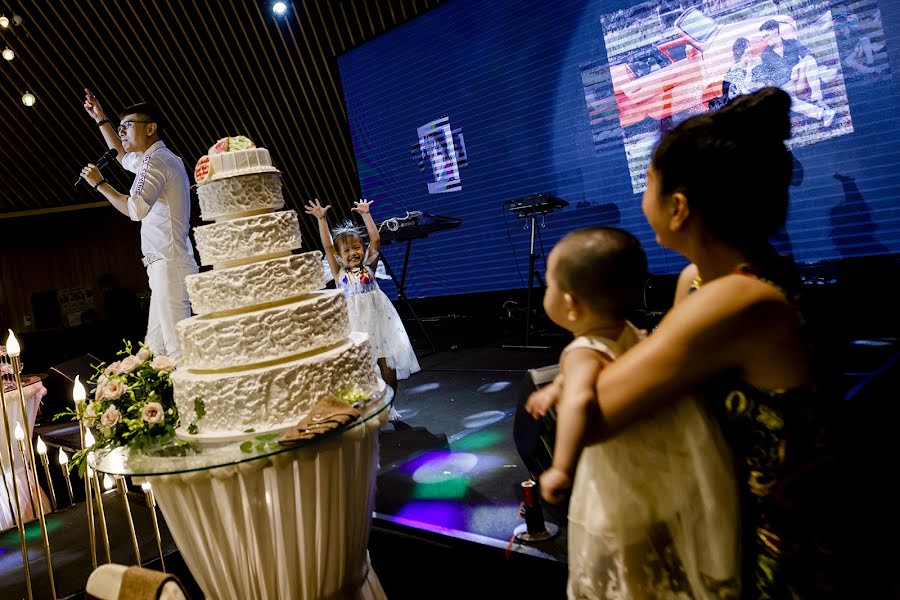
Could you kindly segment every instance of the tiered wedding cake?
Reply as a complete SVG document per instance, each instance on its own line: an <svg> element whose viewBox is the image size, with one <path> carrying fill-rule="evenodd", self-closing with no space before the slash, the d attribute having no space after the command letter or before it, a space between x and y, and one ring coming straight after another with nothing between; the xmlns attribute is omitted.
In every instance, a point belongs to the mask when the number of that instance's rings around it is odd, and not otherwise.
<svg viewBox="0 0 900 600"><path fill-rule="evenodd" d="M200 439L220 439L245 433L275 430L295 425L322 395L347 391L375 397L378 385L366 334L351 333L345 300L341 291L320 291L324 286L321 252L290 253L302 245L297 214L294 210L283 211L280 174L272 165L268 152L242 137L221 139L198 164L195 173L202 220L216 222L195 228L194 236L202 264L214 268L188 277L186 283L195 316L176 324L185 363L173 373L174 392L183 432Z"/></svg>

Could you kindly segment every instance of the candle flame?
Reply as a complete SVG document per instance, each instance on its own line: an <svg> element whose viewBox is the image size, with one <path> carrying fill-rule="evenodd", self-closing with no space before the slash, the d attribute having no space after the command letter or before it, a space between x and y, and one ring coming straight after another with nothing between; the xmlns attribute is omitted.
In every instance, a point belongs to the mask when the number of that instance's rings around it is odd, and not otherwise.
<svg viewBox="0 0 900 600"><path fill-rule="evenodd" d="M40 436L38 436L37 446L37 450L38 454L42 455L42 456L47 454L47 447L46 445Z"/></svg>
<svg viewBox="0 0 900 600"><path fill-rule="evenodd" d="M147 492L151 491L151 486L150 482L146 481L144 481L141 485L142 490L146 493Z"/></svg>
<svg viewBox="0 0 900 600"><path fill-rule="evenodd" d="M75 380L73 387L73 398L76 404L85 400L86 396L86 391L84 385L80 381L77 374Z"/></svg>
<svg viewBox="0 0 900 600"><path fill-rule="evenodd" d="M92 447L95 443L95 439L90 429L86 429L85 434L85 445L88 447Z"/></svg>
<svg viewBox="0 0 900 600"><path fill-rule="evenodd" d="M20 355L21 351L19 343L11 329L9 329L9 336L7 340L6 346L7 352L10 357L16 357Z"/></svg>
<svg viewBox="0 0 900 600"><path fill-rule="evenodd" d="M88 478L92 478L94 476L94 472L92 468L89 466L87 466L86 470L87 476Z"/></svg>
<svg viewBox="0 0 900 600"><path fill-rule="evenodd" d="M59 453L59 465L64 466L68 463L69 459L67 455L63 450L64 449L60 448Z"/></svg>
<svg viewBox="0 0 900 600"><path fill-rule="evenodd" d="M14 433L15 439L18 441L23 441L25 436L24 431L18 421L16 421Z"/></svg>
<svg viewBox="0 0 900 600"><path fill-rule="evenodd" d="M103 480L103 485L105 490L109 490L113 488L114 484L114 480L110 476L109 474L105 474Z"/></svg>

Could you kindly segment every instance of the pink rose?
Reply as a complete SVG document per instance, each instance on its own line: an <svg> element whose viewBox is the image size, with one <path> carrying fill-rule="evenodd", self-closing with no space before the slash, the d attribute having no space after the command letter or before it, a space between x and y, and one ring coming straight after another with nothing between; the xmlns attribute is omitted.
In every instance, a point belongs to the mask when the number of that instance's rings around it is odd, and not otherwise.
<svg viewBox="0 0 900 600"><path fill-rule="evenodd" d="M141 361L141 363L145 362L152 357L152 352L149 348L142 346L140 350L136 353L137 358Z"/></svg>
<svg viewBox="0 0 900 600"><path fill-rule="evenodd" d="M128 389L128 386L114 378L106 383L103 389L102 397L111 400L119 399Z"/></svg>
<svg viewBox="0 0 900 600"><path fill-rule="evenodd" d="M104 374L108 377L114 375L119 374L120 362L116 361L108 365L104 371Z"/></svg>
<svg viewBox="0 0 900 600"><path fill-rule="evenodd" d="M170 358L166 356L157 356L153 358L150 364L151 368L161 372L165 372L173 370L176 366L174 361Z"/></svg>
<svg viewBox="0 0 900 600"><path fill-rule="evenodd" d="M83 414L83 420L85 427L89 428L93 427L97 414L92 405L89 404L86 408Z"/></svg>
<svg viewBox="0 0 900 600"><path fill-rule="evenodd" d="M134 371L142 362L137 356L129 355L121 361L120 366L120 372L124 374L130 373Z"/></svg>
<svg viewBox="0 0 900 600"><path fill-rule="evenodd" d="M161 404L156 402L150 402L143 408L141 415L142 420L152 425L164 420L164 410Z"/></svg>
<svg viewBox="0 0 900 600"><path fill-rule="evenodd" d="M121 421L121 413L117 409L114 404L111 404L104 413L101 418L101 425L107 428L109 428L115 425Z"/></svg>

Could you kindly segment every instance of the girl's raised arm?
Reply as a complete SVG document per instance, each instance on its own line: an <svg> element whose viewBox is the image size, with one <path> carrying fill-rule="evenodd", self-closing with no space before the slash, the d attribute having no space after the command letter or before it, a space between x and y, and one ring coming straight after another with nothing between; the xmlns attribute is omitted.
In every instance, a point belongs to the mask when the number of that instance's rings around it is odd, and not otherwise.
<svg viewBox="0 0 900 600"><path fill-rule="evenodd" d="M314 216L317 220L319 233L323 248L334 278L336 281L340 270L340 267L336 258L334 245L332 240L330 231L328 227L326 213L330 209L330 205L322 206L317 198L307 204L305 208L305 213Z"/></svg>

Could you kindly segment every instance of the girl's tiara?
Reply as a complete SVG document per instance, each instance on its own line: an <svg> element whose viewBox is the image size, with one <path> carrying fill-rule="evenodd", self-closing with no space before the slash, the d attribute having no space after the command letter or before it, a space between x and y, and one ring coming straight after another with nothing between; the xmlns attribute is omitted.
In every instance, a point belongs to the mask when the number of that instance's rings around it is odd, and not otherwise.
<svg viewBox="0 0 900 600"><path fill-rule="evenodd" d="M345 220L332 229L331 232L333 240L336 240L341 237L352 235L353 236L361 237L361 231L351 220Z"/></svg>

